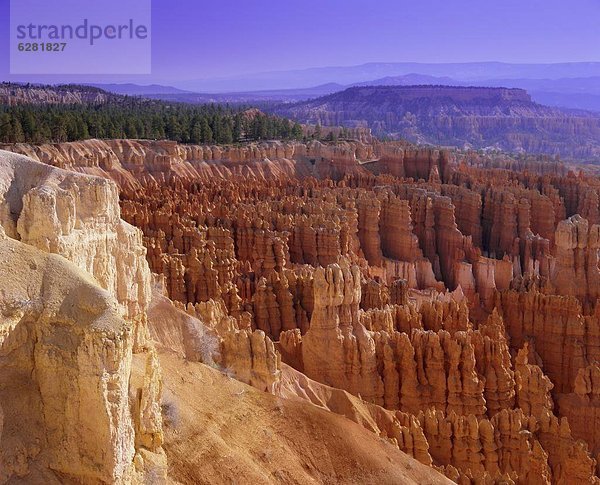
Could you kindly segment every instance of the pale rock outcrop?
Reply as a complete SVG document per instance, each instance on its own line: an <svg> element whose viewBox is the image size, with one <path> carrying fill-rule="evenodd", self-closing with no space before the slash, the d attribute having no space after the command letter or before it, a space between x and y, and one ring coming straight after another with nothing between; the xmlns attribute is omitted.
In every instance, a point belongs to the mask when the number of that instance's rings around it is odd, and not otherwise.
<svg viewBox="0 0 600 485"><path fill-rule="evenodd" d="M361 294L360 275L357 266L349 266L347 262L342 262L341 266L337 264L330 265L326 268L319 268L315 271L313 287L314 291L314 305L310 328L302 340L302 352L305 372L307 376L331 386L346 389L355 394L362 392L367 401L381 394L382 382L376 379L374 352L374 343L365 331L357 336L353 332L353 325L357 320ZM361 358L372 359L367 362L355 362L354 371L350 370L352 362ZM365 391L371 386L376 388L367 396Z"/></svg>
<svg viewBox="0 0 600 485"><path fill-rule="evenodd" d="M126 316L132 319L144 313L150 298L150 273L145 259L146 251L142 243L140 231L120 219L118 187L106 179L78 175L51 167L8 152L0 152L0 192L1 222L7 234L43 251L60 254L94 276L101 286L109 291L122 306Z"/></svg>
<svg viewBox="0 0 600 485"><path fill-rule="evenodd" d="M145 481L148 476L166 477L166 459L159 438L147 440L149 434L162 435L157 381L158 361L154 358L149 368L149 381L140 392L139 410L132 416L129 393L132 351L141 351L149 346L145 312L150 298L150 276L140 231L121 220L117 186L104 179L70 173L17 155L0 152L0 215L3 274L0 296L0 364L1 368L0 405L3 415L0 481L22 478L34 481L56 481L51 469L64 479L88 483L129 483Z"/></svg>
<svg viewBox="0 0 600 485"><path fill-rule="evenodd" d="M142 446L152 451L158 450L161 446L163 442L162 416L160 407L160 403L162 399L162 378L160 374L160 365L155 351L151 350L148 354L146 364L146 371L144 377L143 387L138 390L135 415L135 421L136 441L139 446Z"/></svg>
<svg viewBox="0 0 600 485"><path fill-rule="evenodd" d="M89 275L60 256L45 253L12 239L0 239L0 258L3 275L0 322L0 406L3 412L4 422L0 444L0 481L22 479L38 483L56 480L49 469L75 481L87 482L128 483L132 479L135 438L129 406L128 390L133 340L131 326L121 317L118 302Z"/></svg>

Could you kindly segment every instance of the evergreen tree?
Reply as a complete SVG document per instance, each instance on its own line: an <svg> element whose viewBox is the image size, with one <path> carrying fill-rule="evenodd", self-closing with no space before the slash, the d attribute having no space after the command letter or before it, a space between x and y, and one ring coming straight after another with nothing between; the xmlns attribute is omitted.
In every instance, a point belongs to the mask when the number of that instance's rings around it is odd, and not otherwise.
<svg viewBox="0 0 600 485"><path fill-rule="evenodd" d="M191 131L190 138L191 143L195 144L199 144L203 142L202 131L202 126L200 122L196 121L193 126Z"/></svg>
<svg viewBox="0 0 600 485"><path fill-rule="evenodd" d="M12 119L12 135L13 141L17 143L26 141L25 140L25 135L23 130L22 125L19 119L15 117L15 118Z"/></svg>
<svg viewBox="0 0 600 485"><path fill-rule="evenodd" d="M297 123L295 123L292 129L292 138L296 140L301 140L303 136L303 133L301 125Z"/></svg>
<svg viewBox="0 0 600 485"><path fill-rule="evenodd" d="M233 139L234 142L238 142L241 140L242 136L242 123L241 116L238 112L238 114L236 114L234 118L233 129L232 133Z"/></svg>
<svg viewBox="0 0 600 485"><path fill-rule="evenodd" d="M124 138L169 139L184 143L217 143L228 144L247 139L254 140L277 139L302 139L302 129L300 125L275 116L252 112L242 107L232 107L224 105L190 105L125 97L121 97L101 104L58 104L9 106L0 104L0 140L8 143L22 141L35 143L72 141L93 138Z"/></svg>
<svg viewBox="0 0 600 485"><path fill-rule="evenodd" d="M8 143L12 141L11 139L13 134L12 131L12 120L11 116L7 113L0 113L0 142Z"/></svg>
<svg viewBox="0 0 600 485"><path fill-rule="evenodd" d="M208 144L213 143L213 133L211 128L210 127L206 118L203 118L201 124L201 141L202 143L206 143Z"/></svg>
<svg viewBox="0 0 600 485"><path fill-rule="evenodd" d="M319 124L317 124L314 131L314 136L313 134L314 139L319 140L321 139L322 133L321 125Z"/></svg>
<svg viewBox="0 0 600 485"><path fill-rule="evenodd" d="M227 144L231 144L233 141L233 137L231 128L229 124L225 123L222 129L221 134L221 138L220 143Z"/></svg>

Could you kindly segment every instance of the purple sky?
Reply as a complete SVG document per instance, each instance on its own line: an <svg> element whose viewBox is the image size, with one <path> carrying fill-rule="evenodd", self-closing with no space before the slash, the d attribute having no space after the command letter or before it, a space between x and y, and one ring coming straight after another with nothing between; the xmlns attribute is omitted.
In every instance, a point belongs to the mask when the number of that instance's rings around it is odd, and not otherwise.
<svg viewBox="0 0 600 485"><path fill-rule="evenodd" d="M392 62L403 61L436 62L498 61L531 63L538 62L600 61L600 0L439 0L406 1L402 0L257 0L235 1L153 0L153 28L152 76L140 76L104 78L79 78L83 81L175 82L181 80L221 77L247 73L318 66L353 65L369 62ZM19 80L8 75L8 0L0 0L0 80ZM58 82L74 78L46 77L27 79L33 81Z"/></svg>

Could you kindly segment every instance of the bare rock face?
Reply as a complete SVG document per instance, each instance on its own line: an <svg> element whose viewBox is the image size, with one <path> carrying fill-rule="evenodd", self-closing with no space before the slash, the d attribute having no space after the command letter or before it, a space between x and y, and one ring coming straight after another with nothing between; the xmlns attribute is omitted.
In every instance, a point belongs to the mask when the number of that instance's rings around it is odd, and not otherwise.
<svg viewBox="0 0 600 485"><path fill-rule="evenodd" d="M86 273L57 255L50 255L12 239L4 238L0 243L0 258L3 262L3 289L0 304L2 308L0 351L0 406L3 411L4 423L0 447L0 478L3 482L19 478L36 481L51 480L49 468L76 481L93 482L120 482L130 479L135 448L135 437L129 407L128 391L133 335L130 326L122 319L117 302Z"/></svg>
<svg viewBox="0 0 600 485"><path fill-rule="evenodd" d="M569 393L573 391L575 380L579 369L586 366L588 359L599 359L599 334L598 317L594 315L584 316L580 304L575 298L552 295L545 295L533 290L528 292L509 291L501 293L498 307L502 308L502 313L508 334L511 336L511 346L517 349L529 342L544 364L544 372L552 381L555 391L559 393Z"/></svg>
<svg viewBox="0 0 600 485"><path fill-rule="evenodd" d="M0 204L2 208L0 250L4 270L0 295L0 363L1 371L0 402L3 419L0 452L0 481L23 480L54 483L57 475L67 480L90 483L130 483L144 481L151 475L166 481L166 460L161 447L160 384L157 359L150 359L145 383L139 391L139 405L131 406L129 395L132 351L147 348L146 310L150 295L150 275L139 231L119 218L118 192L114 184L103 179L69 173L4 151L0 155Z"/></svg>
<svg viewBox="0 0 600 485"><path fill-rule="evenodd" d="M597 299L600 295L600 273L598 255L598 250L600 246L600 226L596 224L590 226L589 221L576 214L566 220L559 223L556 232L556 262L551 272L550 279L554 287L559 294L576 296L588 308L595 305Z"/></svg>
<svg viewBox="0 0 600 485"><path fill-rule="evenodd" d="M569 472L585 481L593 478L595 464L585 448L580 448L568 428L561 430L561 443L554 443L551 437L560 425L553 413L552 384L537 365L528 364L527 346L519 354L513 368L501 316L495 313L476 331L469 328L458 330L448 323L448 330L426 331L422 325L434 326L424 306L408 335L399 331L405 317L397 311L371 309L365 312L354 307L350 316L346 310L356 305L359 287L353 276L353 270L342 263L315 272L315 304L310 328L304 336L295 335L294 343L287 340L284 345L289 355L293 348L301 347L303 371L307 376L331 386L344 389L372 404L418 416L433 462L455 469L462 479L486 476L492 480L518 480L524 477L534 483L549 483L553 477L567 477L566 468L575 467ZM359 314L359 322L352 319L351 314ZM575 462L570 461L574 455L579 455Z"/></svg>
<svg viewBox="0 0 600 485"><path fill-rule="evenodd" d="M589 444L592 451L596 456L600 449L600 434L597 427L600 417L600 402L598 398L600 389L600 368L596 360L593 364L579 369L575 382L574 393L563 394L558 397L558 404L560 413L568 418L571 429L575 437L586 440Z"/></svg>
<svg viewBox="0 0 600 485"><path fill-rule="evenodd" d="M160 366L156 352L153 350L148 353L143 387L139 389L136 404L137 412L135 413L136 419L135 425L136 431L136 438L138 445L153 451L157 451L161 446L163 442L163 424L160 406L162 395L162 378L160 372Z"/></svg>
<svg viewBox="0 0 600 485"><path fill-rule="evenodd" d="M445 330L434 333L423 329L422 317L415 320L410 336L398 330L404 326L404 315L393 307L387 307L382 311L370 310L364 313L356 307L360 292L356 279L359 269L333 265L325 269L318 269L315 274L315 305L309 330L302 338L303 369L306 375L316 380L361 396L366 400L393 409L401 409L414 413L430 406L483 416L486 412L483 381L478 378L475 365L475 347L471 335L457 334L453 337Z"/></svg>
<svg viewBox="0 0 600 485"><path fill-rule="evenodd" d="M375 377L374 342L363 333L363 340L353 334L353 324L357 319L361 292L358 268L343 262L341 266L336 264L317 269L314 276L314 304L310 328L302 342L302 353L305 374L309 377L334 387L345 389L354 394L364 393L369 401L382 393L382 382ZM353 362L357 363L356 373L348 373L347 369ZM372 359L370 362L356 362L361 356ZM371 351L359 351L364 346L371 347Z"/></svg>
<svg viewBox="0 0 600 485"><path fill-rule="evenodd" d="M378 222L381 210L381 203L377 198L371 197L358 197L357 205L359 220L359 238L365 257L369 263L374 266L382 266L382 253Z"/></svg>
<svg viewBox="0 0 600 485"><path fill-rule="evenodd" d="M218 342L218 347L211 357L218 366L238 379L263 391L274 392L279 383L281 370L281 359L279 354L275 349L273 342L262 330L252 330L244 321L244 317L237 319L229 315L223 302L210 300L194 305L188 304L185 311L199 320L199 324L204 325L213 332ZM200 355L196 360L207 362L206 357Z"/></svg>
<svg viewBox="0 0 600 485"><path fill-rule="evenodd" d="M553 411L553 402L550 393L553 387L553 385L549 378L543 374L542 369L536 365L529 364L529 347L527 343L518 353L515 360L515 375L517 388L516 393L518 406L527 414L534 416L539 419L546 413Z"/></svg>
<svg viewBox="0 0 600 485"><path fill-rule="evenodd" d="M3 83L0 86L0 103L12 106L23 104L98 104L106 102L109 98L114 96L104 91L92 88L86 89L79 88L38 86L40 87L29 86L25 87L18 84Z"/></svg>
<svg viewBox="0 0 600 485"><path fill-rule="evenodd" d="M143 246L139 230L121 220L117 186L104 179L78 176L65 171L58 170L3 151L0 155L0 202L2 217L1 222L7 234L43 251L62 255L90 274L119 301L127 317L132 318L145 312L150 296L150 274L145 259L146 251Z"/></svg>

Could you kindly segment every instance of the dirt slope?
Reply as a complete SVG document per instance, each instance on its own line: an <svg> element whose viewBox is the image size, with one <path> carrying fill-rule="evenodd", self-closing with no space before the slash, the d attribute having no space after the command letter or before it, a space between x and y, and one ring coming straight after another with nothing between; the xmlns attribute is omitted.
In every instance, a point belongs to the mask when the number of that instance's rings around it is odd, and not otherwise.
<svg viewBox="0 0 600 485"><path fill-rule="evenodd" d="M280 398L261 392L203 364L189 362L172 353L163 352L160 356L164 381L163 409L167 419L165 448L169 458L169 475L175 482L200 484L228 483L243 484L286 483L407 484L411 483L428 484L451 483L443 476L406 455L384 440L347 419L300 401ZM141 374L145 363L134 358L134 373Z"/></svg>

